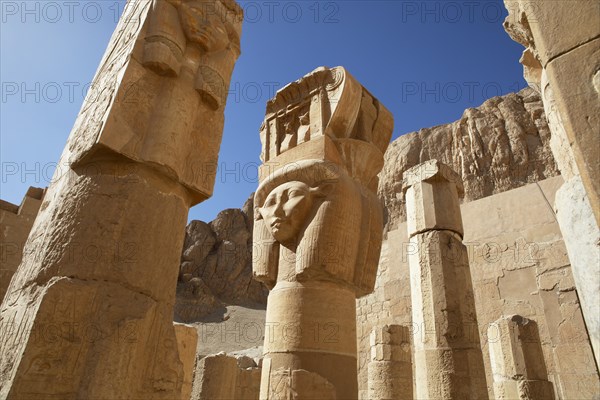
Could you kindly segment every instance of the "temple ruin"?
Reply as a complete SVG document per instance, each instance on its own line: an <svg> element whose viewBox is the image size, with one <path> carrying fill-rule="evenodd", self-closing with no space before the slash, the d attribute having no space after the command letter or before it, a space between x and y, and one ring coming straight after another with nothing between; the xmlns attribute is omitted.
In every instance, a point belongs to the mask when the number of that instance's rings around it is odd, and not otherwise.
<svg viewBox="0 0 600 400"><path fill-rule="evenodd" d="M241 49L242 8L233 0L129 0L93 80L101 95L85 100L58 163L70 167L57 170L48 188L29 188L20 206L0 200L0 301L0 399L141 399L222 400L336 399L559 400L600 399L600 9L591 1L503 0L509 15L503 25L509 36L524 47L521 63L529 88L489 99L477 107L467 109L457 121L392 138L394 115L344 67L319 67L279 90L267 103L263 123L253 132L262 147L257 190L237 209L223 210L212 222L188 221L188 209L212 196L230 82ZM142 102L124 101L132 84L140 91Z"/></svg>

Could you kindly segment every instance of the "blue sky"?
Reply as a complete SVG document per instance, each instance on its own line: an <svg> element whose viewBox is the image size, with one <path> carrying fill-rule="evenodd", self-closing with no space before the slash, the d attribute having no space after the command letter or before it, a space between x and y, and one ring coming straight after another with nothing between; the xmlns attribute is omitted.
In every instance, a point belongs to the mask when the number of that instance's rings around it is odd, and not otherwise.
<svg viewBox="0 0 600 400"><path fill-rule="evenodd" d="M394 138L406 133L458 119L466 108L477 106L490 97L520 90L526 86L518 60L523 48L511 40L501 26L507 13L501 0L479 1L363 1L240 1L245 11L242 39L242 53L233 75L226 113L226 121L214 194L212 198L190 210L190 219L212 220L221 209L240 207L257 185L256 168L259 163L260 145L258 130L264 116L266 102L276 90L320 66L344 66L395 115ZM1 198L18 204L29 186L47 186L90 83L125 4L124 0L81 1L16 1L0 0L2 23L0 45L1 114L0 118Z"/></svg>

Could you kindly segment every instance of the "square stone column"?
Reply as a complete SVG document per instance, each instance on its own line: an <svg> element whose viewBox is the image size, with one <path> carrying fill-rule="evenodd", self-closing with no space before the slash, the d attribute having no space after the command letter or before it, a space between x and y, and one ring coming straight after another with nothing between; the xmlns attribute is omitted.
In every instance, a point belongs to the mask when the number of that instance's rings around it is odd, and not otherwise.
<svg viewBox="0 0 600 400"><path fill-rule="evenodd" d="M494 395L497 400L520 399L518 400L541 399L550 400L555 398L553 384L548 381L547 372L542 351L537 325L534 321L515 315L501 318L489 326L487 335L489 345L491 364L494 381Z"/></svg>
<svg viewBox="0 0 600 400"><path fill-rule="evenodd" d="M413 339L416 386L416 399L478 399L487 397L484 369L467 250L462 242L463 228L460 210L459 196L464 192L459 176L447 166L436 160L431 160L405 171L403 184L406 194L408 235L410 239L409 260L412 306L412 318L415 330Z"/></svg>
<svg viewBox="0 0 600 400"><path fill-rule="evenodd" d="M374 328L370 336L371 353L368 368L368 400L413 400L413 385L410 337L410 330L407 326L393 325L387 325Z"/></svg>
<svg viewBox="0 0 600 400"><path fill-rule="evenodd" d="M225 98L234 64L240 53L242 9L233 0L129 1L112 37L89 92L74 125L23 252L24 256L11 282L0 311L0 399L179 399L189 388L192 362L189 357L180 357L179 350L195 352L193 331L177 336L172 320L176 285L189 207L211 197L224 121Z"/></svg>

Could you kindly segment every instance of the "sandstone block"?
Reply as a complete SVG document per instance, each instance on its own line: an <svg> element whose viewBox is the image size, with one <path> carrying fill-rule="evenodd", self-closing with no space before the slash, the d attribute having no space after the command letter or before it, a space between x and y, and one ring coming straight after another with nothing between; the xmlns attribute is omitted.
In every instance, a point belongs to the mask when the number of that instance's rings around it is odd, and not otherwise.
<svg viewBox="0 0 600 400"><path fill-rule="evenodd" d="M198 340L198 336L196 328L192 326L176 323L174 324L175 332L175 336L177 340L177 345L179 357L183 368L183 373L181 395L181 400L189 400L192 392L193 379L196 361L196 349Z"/></svg>
<svg viewBox="0 0 600 400"><path fill-rule="evenodd" d="M408 327L397 325L376 326L372 331L370 336L371 342L371 353L368 368L368 399L412 399L412 368L409 331Z"/></svg>
<svg viewBox="0 0 600 400"><path fill-rule="evenodd" d="M17 268L21 262L23 254L23 249L41 205L45 190L38 188L30 187L19 206L0 200L0 257L1 261L0 272L0 303L2 302L12 277Z"/></svg>
<svg viewBox="0 0 600 400"><path fill-rule="evenodd" d="M461 178L447 166L434 159L410 169L404 173L403 184L406 191L407 226L409 237L430 230L447 230L455 232L462 237L464 233L460 210L459 195L463 194Z"/></svg>
<svg viewBox="0 0 600 400"><path fill-rule="evenodd" d="M577 143L573 156L592 205L597 210L600 205L599 201L600 191L600 147L597 142L600 135L600 87L597 83L600 69L600 38L597 38L549 62L546 69L557 108L560 114L569 143ZM597 224L600 219L596 210L596 219ZM595 17L600 20L599 16Z"/></svg>
<svg viewBox="0 0 600 400"><path fill-rule="evenodd" d="M51 399L58 397L67 398L162 398L159 393L180 393L184 368L177 354L176 343L170 339L175 337L171 312L168 306L142 294L127 289L116 283L87 281L60 277L46 287L37 290L35 303L20 300L10 305L11 318L2 322L0 340L2 353L7 354L25 343L27 349L13 372L12 385L7 385L9 376L1 376L9 397ZM80 367L84 360L88 360L86 369ZM115 366L119 366L119 374L115 376Z"/></svg>
<svg viewBox="0 0 600 400"><path fill-rule="evenodd" d="M455 360L455 353L450 349L429 349L425 350L415 350L414 356L415 360L415 374L416 390L415 397L421 399L470 399L470 380L468 375Z"/></svg>
<svg viewBox="0 0 600 400"><path fill-rule="evenodd" d="M533 0L504 0L505 5L509 13L503 25L514 40L528 47L528 41L534 41L536 53L545 68L549 61L596 37L599 33L600 15L600 9L598 3L585 0L555 1ZM520 25L525 25L531 32L524 32Z"/></svg>
<svg viewBox="0 0 600 400"><path fill-rule="evenodd" d="M600 257L600 248L597 244L600 240L600 234L594 216L593 211L581 179L576 176L567 181L557 192L555 206L557 212L556 216L561 228L572 268L573 277L577 287L584 317L590 336L590 340L595 353L596 363L600 362L600 317L600 269L597 262Z"/></svg>
<svg viewBox="0 0 600 400"><path fill-rule="evenodd" d="M204 399L227 400L235 398L238 369L236 359L228 356L224 354L212 355L205 357L198 361L194 380L192 396L193 399Z"/></svg>
<svg viewBox="0 0 600 400"><path fill-rule="evenodd" d="M10 324L1 324L0 397L13 399L32 398L172 399L181 397L182 384L191 377L184 375L173 321L173 307L188 208L212 195L224 119L225 95L239 50L242 9L232 0L210 2L219 15L201 15L196 2L131 1L125 9L94 79L95 91L90 91L78 116L58 164L69 168L56 170L24 251L25 255L12 281L8 300L2 303L0 320ZM89 326L94 335L90 341L71 333L60 333L51 344L32 341L32 335L50 323L63 328ZM129 342L100 340L117 332L128 323L133 323L135 337ZM133 85L143 101L124 101ZM9 330L11 323L19 327L16 336ZM188 372L192 361L186 357Z"/></svg>
<svg viewBox="0 0 600 400"><path fill-rule="evenodd" d="M410 363L399 363L384 361L370 361L368 368L368 399L393 400L412 400L413 388L412 367Z"/></svg>
<svg viewBox="0 0 600 400"><path fill-rule="evenodd" d="M520 399L524 400L535 399L554 399L554 391L553 384L548 381L515 380L514 380L507 380L509 381L494 382L493 385L494 395L496 400L513 400Z"/></svg>

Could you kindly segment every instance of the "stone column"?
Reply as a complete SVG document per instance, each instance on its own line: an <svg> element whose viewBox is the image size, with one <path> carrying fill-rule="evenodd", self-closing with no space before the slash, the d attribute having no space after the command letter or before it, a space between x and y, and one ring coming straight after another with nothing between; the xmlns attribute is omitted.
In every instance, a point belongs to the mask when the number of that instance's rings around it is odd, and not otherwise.
<svg viewBox="0 0 600 400"><path fill-rule="evenodd" d="M239 49L241 10L233 1L154 1L129 0L95 77L94 82L77 119L24 250L25 255L11 283L0 312L0 398L75 399L83 398L122 399L179 399L185 376L172 320L176 283L189 207L211 196L224 119L224 98L218 95L228 84Z"/></svg>
<svg viewBox="0 0 600 400"><path fill-rule="evenodd" d="M514 400L554 399L555 397L552 383L548 381L547 371L544 361L537 325L534 321L515 315L502 318L491 324L488 329L488 339L493 377L494 395L497 400Z"/></svg>
<svg viewBox="0 0 600 400"><path fill-rule="evenodd" d="M196 360L196 352L198 341L198 336L196 327L178 323L174 323L175 335L177 342L177 347L180 360L182 362L183 372L181 395L181 400L189 400L192 392L192 387L194 380L194 376Z"/></svg>
<svg viewBox="0 0 600 400"><path fill-rule="evenodd" d="M407 226L410 246L409 260L412 307L412 319L415 331L413 339L416 386L416 399L473 399L486 398L487 394L484 369L477 322L472 283L466 247L462 244L463 230L459 199L464 190L459 175L437 160L431 160L404 171L403 186L406 192Z"/></svg>
<svg viewBox="0 0 600 400"><path fill-rule="evenodd" d="M413 384L410 339L410 329L404 326L396 325L388 325L374 328L370 336L371 353L368 368L368 400L413 400Z"/></svg>
<svg viewBox="0 0 600 400"><path fill-rule="evenodd" d="M296 398L357 399L356 297L373 291L382 239L382 207L376 196L377 176L383 165L383 155L391 137L393 121L390 112L357 82L343 67L329 68L322 67L280 90L267 106L267 114L261 130L263 164L259 171L260 185L255 195L254 257L253 274L272 290L268 296L261 391L261 399Z"/></svg>
<svg viewBox="0 0 600 400"><path fill-rule="evenodd" d="M554 207L570 260L581 306L598 368L600 364L600 247L600 150L599 140L600 132L600 6L598 2L583 0L558 1L528 0L504 0L509 13L503 25L510 36L525 47L520 61L523 65L525 80L541 93L545 111L552 136L550 143L553 154L565 183L557 192Z"/></svg>
<svg viewBox="0 0 600 400"><path fill-rule="evenodd" d="M13 275L21 262L23 254L23 249L41 205L45 189L30 187L24 197L20 205L15 205L0 199L0 304L2 301Z"/></svg>

